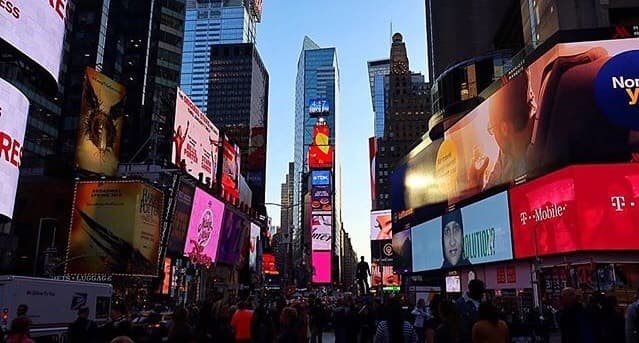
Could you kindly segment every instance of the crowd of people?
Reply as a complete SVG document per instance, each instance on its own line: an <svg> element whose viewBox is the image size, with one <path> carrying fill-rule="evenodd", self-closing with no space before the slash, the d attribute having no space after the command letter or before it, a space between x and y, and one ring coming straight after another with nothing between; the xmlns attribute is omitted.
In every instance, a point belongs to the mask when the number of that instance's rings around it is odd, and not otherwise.
<svg viewBox="0 0 639 343"><path fill-rule="evenodd" d="M336 343L476 343L551 342L550 333L556 326L558 339L564 343L599 343L616 342L639 343L639 299L623 311L612 296L594 295L584 304L578 291L572 288L565 288L561 293L561 309L557 311L531 311L526 318L508 313L497 298L486 301L484 283L478 279L469 281L467 293L457 299L438 294L428 300L418 299L415 306L410 306L405 297L393 296L382 299L367 295L356 297L347 293L334 296L319 293L305 298L300 296L287 299L280 295L234 299L221 297L214 301L190 307L178 307L173 310L166 332L155 337L146 331L136 331L126 307L120 303L112 304L110 320L106 324L98 325L90 319L88 307L78 309L78 317L68 328L68 343L130 343L134 342L205 343L213 342L228 343L321 343L326 332L332 332ZM32 343L29 333L30 322L27 305L20 305L5 343ZM523 330L524 325L533 330Z"/></svg>

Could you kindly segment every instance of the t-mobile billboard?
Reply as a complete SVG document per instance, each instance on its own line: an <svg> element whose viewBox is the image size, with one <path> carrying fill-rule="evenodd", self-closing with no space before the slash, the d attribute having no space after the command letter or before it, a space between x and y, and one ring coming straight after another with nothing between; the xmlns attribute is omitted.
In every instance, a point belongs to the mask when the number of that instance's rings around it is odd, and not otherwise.
<svg viewBox="0 0 639 343"><path fill-rule="evenodd" d="M5 216L11 220L13 213L23 146L27 120L29 105L27 98L17 89L5 81L0 79L0 119L0 216Z"/></svg>
<svg viewBox="0 0 639 343"><path fill-rule="evenodd" d="M67 0L31 1L21 0L13 1L0 1L0 39L4 40L21 52L43 67L57 82L60 68L65 27Z"/></svg>

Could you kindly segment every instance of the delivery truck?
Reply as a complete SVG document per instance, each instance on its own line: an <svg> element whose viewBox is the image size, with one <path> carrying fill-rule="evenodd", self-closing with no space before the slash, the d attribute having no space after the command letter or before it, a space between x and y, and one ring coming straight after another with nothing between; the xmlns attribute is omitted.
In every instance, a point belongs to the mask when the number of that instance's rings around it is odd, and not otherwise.
<svg viewBox="0 0 639 343"><path fill-rule="evenodd" d="M77 317L77 311L83 307L89 307L89 318L101 325L109 319L112 293L112 286L107 284L18 276L0 276L0 326L5 333L10 328L11 322L17 315L17 309L20 304L28 305L27 317L29 317L32 323L30 331L31 337L37 341L66 342L67 328Z"/></svg>

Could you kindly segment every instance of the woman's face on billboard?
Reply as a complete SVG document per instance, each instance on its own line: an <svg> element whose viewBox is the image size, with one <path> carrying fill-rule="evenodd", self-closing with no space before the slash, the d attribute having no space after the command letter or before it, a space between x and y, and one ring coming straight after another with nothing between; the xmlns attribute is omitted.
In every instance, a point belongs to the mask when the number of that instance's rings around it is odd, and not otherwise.
<svg viewBox="0 0 639 343"><path fill-rule="evenodd" d="M442 234L444 254L447 261L452 265L456 265L459 261L461 257L462 253L463 242L462 231L461 225L455 221L450 221L444 226Z"/></svg>

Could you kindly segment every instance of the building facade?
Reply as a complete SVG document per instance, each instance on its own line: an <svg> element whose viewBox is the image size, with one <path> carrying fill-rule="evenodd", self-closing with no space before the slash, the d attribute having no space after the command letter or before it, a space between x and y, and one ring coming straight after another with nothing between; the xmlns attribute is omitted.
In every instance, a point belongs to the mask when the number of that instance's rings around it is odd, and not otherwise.
<svg viewBox="0 0 639 343"><path fill-rule="evenodd" d="M384 121L385 111L387 104L388 82L388 77L390 73L390 60L386 59L383 60L369 61L368 66L369 80L372 104L374 115L374 138L382 138L384 134Z"/></svg>
<svg viewBox="0 0 639 343"><path fill-rule="evenodd" d="M183 90L204 113L208 113L208 94L211 45L218 44L243 43L256 43L256 25L261 15L261 5L255 4L259 1L239 0L188 0L186 4L186 10L182 65L182 69L180 85Z"/></svg>
<svg viewBox="0 0 639 343"><path fill-rule="evenodd" d="M211 46L211 56L208 99L209 117L215 125L235 143L239 146L241 153L241 173L245 176L253 195L252 202L255 209L265 215L265 180L267 139L269 75L254 44L250 43L240 43L238 44L220 44Z"/></svg>

